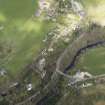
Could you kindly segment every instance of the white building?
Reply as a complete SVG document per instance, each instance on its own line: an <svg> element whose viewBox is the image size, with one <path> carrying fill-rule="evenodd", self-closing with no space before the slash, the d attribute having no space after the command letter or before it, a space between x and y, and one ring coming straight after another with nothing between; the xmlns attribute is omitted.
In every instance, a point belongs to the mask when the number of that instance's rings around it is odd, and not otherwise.
<svg viewBox="0 0 105 105"><path fill-rule="evenodd" d="M90 73L86 72L80 72L80 70L77 72L76 73L73 77L72 80L71 78L68 84L68 86L70 86L74 84L79 81L81 81L88 78L91 78L92 76Z"/></svg>
<svg viewBox="0 0 105 105"><path fill-rule="evenodd" d="M41 74L41 78L43 79L45 77L46 73L45 69Z"/></svg>
<svg viewBox="0 0 105 105"><path fill-rule="evenodd" d="M79 80L83 80L83 79L92 77L92 75L90 73L86 72L82 72L78 71L73 77L75 79Z"/></svg>
<svg viewBox="0 0 105 105"><path fill-rule="evenodd" d="M0 76L5 76L7 73L5 69L0 69Z"/></svg>
<svg viewBox="0 0 105 105"><path fill-rule="evenodd" d="M85 88L89 87L93 85L92 83L84 83L79 87L81 88Z"/></svg>
<svg viewBox="0 0 105 105"><path fill-rule="evenodd" d="M26 85L27 91L31 91L33 87L31 83L30 83Z"/></svg>
<svg viewBox="0 0 105 105"><path fill-rule="evenodd" d="M53 52L55 50L53 48L49 48L48 51L49 52Z"/></svg>
<svg viewBox="0 0 105 105"><path fill-rule="evenodd" d="M9 87L12 88L16 87L20 84L17 82L12 83Z"/></svg>
<svg viewBox="0 0 105 105"><path fill-rule="evenodd" d="M41 58L43 59L39 60L39 67L40 71L43 71L44 66L45 68L46 63L46 59L45 58Z"/></svg>

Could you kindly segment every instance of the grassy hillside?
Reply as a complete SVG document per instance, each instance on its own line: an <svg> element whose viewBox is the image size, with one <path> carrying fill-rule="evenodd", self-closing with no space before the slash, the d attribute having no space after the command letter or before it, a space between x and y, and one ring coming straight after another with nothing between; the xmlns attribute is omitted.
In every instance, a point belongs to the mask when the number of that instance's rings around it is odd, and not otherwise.
<svg viewBox="0 0 105 105"><path fill-rule="evenodd" d="M37 17L32 18L32 15L34 15L36 10L37 10L38 6L37 0L8 0L10 1L4 0L0 0L0 69L1 67L5 68L14 75L15 74L16 74L26 65L37 55L39 51L43 46L42 40L45 36L46 34L52 26L52 25L50 22L46 21L44 21L40 18L35 18Z"/></svg>
<svg viewBox="0 0 105 105"><path fill-rule="evenodd" d="M79 69L87 71L93 74L93 75L100 74L104 74L105 72L105 47L98 47L100 48L96 48L88 50L87 52L82 55L81 56L79 60L77 65L76 66L77 69Z"/></svg>

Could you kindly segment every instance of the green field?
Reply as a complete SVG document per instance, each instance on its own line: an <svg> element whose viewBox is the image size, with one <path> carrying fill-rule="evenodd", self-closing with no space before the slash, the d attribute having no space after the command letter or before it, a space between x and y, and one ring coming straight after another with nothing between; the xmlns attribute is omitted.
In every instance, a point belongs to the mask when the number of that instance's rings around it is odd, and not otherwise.
<svg viewBox="0 0 105 105"><path fill-rule="evenodd" d="M4 0L0 0L0 68L2 68L2 67L9 71L12 75L14 75L21 71L31 60L32 62L33 57L36 57L40 50L44 45L42 42L43 39L47 33L53 26L53 25L51 22L47 21L43 21L41 17L40 18L34 17L33 19L32 15L34 15L38 7L38 0L8 0L10 1Z"/></svg>
<svg viewBox="0 0 105 105"><path fill-rule="evenodd" d="M105 16L105 0L78 0L81 1L87 14L88 19L94 22L103 26L105 26L105 18L104 20Z"/></svg>
<svg viewBox="0 0 105 105"><path fill-rule="evenodd" d="M99 47L97 48L89 49L88 51L81 55L80 60L79 58L78 62L76 66L76 69L81 69L83 72L84 70L89 72L93 74L94 75L100 74L104 74L105 72L105 47Z"/></svg>

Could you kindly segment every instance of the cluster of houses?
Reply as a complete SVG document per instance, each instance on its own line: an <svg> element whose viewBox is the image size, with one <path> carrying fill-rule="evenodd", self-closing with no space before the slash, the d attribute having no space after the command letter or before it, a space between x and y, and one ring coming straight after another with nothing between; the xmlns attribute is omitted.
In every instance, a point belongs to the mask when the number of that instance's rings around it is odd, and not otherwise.
<svg viewBox="0 0 105 105"><path fill-rule="evenodd" d="M72 86L76 84L76 83L84 80L90 78L92 78L92 75L90 73L86 72L81 72L79 69L74 76L73 74L72 80L71 78L69 81L68 86ZM90 84L86 83L88 84L82 84L81 88L82 87L87 87L93 84L88 83Z"/></svg>
<svg viewBox="0 0 105 105"><path fill-rule="evenodd" d="M54 34L53 38L54 40L63 39L65 43L66 41L68 43L70 39L69 40L70 32L71 34L73 30L78 29L80 25L80 21L75 19L76 18L74 17L70 14L68 14L66 20L68 20L67 23L68 25L67 26L63 26L59 24L57 24L57 26L56 30L57 34ZM80 17L80 20L84 18L86 14L85 13L83 6L82 6L80 2L79 4L79 2L75 0L71 0L72 8L75 13ZM49 49L50 52L53 52L54 49L51 47ZM66 0L62 0L64 1ZM74 19L72 19L73 17Z"/></svg>
<svg viewBox="0 0 105 105"><path fill-rule="evenodd" d="M0 71L0 76L2 77L7 76L7 71L3 68L1 68ZM18 82L14 82L9 85L9 89L16 87L17 89L19 87L19 83ZM33 88L33 84L31 83L27 84L26 85L26 89L27 91L31 91Z"/></svg>

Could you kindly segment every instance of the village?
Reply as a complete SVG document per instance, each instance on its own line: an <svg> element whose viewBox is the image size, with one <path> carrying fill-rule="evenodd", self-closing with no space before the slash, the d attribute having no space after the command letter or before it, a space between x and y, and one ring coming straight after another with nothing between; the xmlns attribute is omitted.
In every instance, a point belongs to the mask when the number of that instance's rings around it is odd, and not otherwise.
<svg viewBox="0 0 105 105"><path fill-rule="evenodd" d="M63 102L62 101L70 98L69 104L66 104L66 101L64 101L66 105L69 105L71 101L71 105L78 105L74 103L76 102L75 97L78 99L85 96L82 95L85 94L88 89L92 90L93 88L99 86L103 86L100 90L104 88L105 81L104 64L104 58L105 36L104 27L103 27L91 20L87 11L86 10L84 1L72 0L63 0L59 1L55 0L40 0L36 1L32 1L32 3L36 3L37 6L34 8L32 7L33 12L29 14L26 19L24 19L25 13L21 21L20 19L21 17L16 16L16 24L13 18L9 18L14 24L9 27L1 22L0 27L0 33L4 35L4 39L7 35L5 31L9 30L11 36L13 32L13 39L7 38L8 43L4 44L5 40L0 46L1 51L0 52L0 79L1 77L0 84L0 102L4 102L5 99L9 104L4 104L7 105L64 105ZM14 34L22 36L22 38L18 37L14 38ZM20 43L18 40L25 41ZM90 94L98 94L98 92ZM90 96L87 94L85 98ZM83 99L84 103L85 105L85 101ZM78 103L82 101L77 101ZM29 37L32 35L32 38ZM20 49L20 45L22 46ZM32 6L33 5L29 2Z"/></svg>

